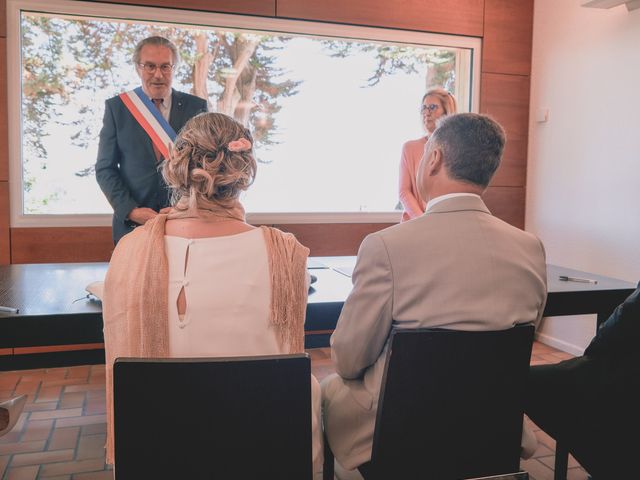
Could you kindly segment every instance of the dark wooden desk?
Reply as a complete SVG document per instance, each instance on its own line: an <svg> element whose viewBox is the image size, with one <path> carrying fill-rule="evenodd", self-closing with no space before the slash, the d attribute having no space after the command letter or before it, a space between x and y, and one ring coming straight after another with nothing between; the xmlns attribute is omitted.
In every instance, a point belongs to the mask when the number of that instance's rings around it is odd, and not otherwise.
<svg viewBox="0 0 640 480"><path fill-rule="evenodd" d="M104 278L108 263L77 263L73 264L21 264L0 266L0 305L19 308L19 314L0 313L0 370L6 370L104 362L104 350L102 328L102 303L88 299L84 287L90 283Z"/></svg>
<svg viewBox="0 0 640 480"><path fill-rule="evenodd" d="M544 316L558 316L588 314L596 314L598 326L607 319L614 309L635 290L636 285L630 282L591 273L553 265L547 265L547 278L548 296ZM309 295L310 306L317 303L315 307L307 310L307 321L305 327L307 335L306 343L315 345L316 339L309 339L312 335L330 336L344 301L351 290L351 279L346 275L352 271L356 257L314 257L314 264L327 266L329 270L313 269L309 270L319 278L314 285L316 292ZM559 280L560 275L596 280L595 284ZM321 337L316 341L324 346L328 343L328 339ZM321 295L319 299L313 299L316 294Z"/></svg>
<svg viewBox="0 0 640 480"><path fill-rule="evenodd" d="M0 370L6 370L104 362L101 303L86 298L85 286L94 281L103 279L107 268L107 263L83 263L79 264L32 264L0 266L0 305L20 308L18 314L0 313ZM585 314L598 314L598 322L602 322L636 287L632 283L593 274L550 265L548 269L548 287L549 291L545 316ZM306 332L305 344L307 348L327 346L329 337L335 326L344 302L351 289L351 278L335 270L341 269L348 274L355 261L355 257L314 257L312 264L325 267L309 269L317 278L310 291L305 328ZM598 280L597 285L558 281L559 274Z"/></svg>

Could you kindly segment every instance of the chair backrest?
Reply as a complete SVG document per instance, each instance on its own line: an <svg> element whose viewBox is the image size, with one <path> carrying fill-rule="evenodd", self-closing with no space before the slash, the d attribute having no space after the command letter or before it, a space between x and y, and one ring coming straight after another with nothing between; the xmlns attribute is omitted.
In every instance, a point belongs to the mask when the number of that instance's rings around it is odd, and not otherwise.
<svg viewBox="0 0 640 480"><path fill-rule="evenodd" d="M117 359L114 365L115 474L117 480L166 478L194 480L220 478L248 479L263 478L309 479L312 475L311 444L311 393L309 357L305 354L261 357L206 358L192 359Z"/></svg>
<svg viewBox="0 0 640 480"><path fill-rule="evenodd" d="M400 329L392 332L378 408L371 463L375 478L432 478L440 480L468 478L502 474L519 470L519 465L525 386L528 375L534 328L529 324L502 331L456 331L440 329Z"/></svg>

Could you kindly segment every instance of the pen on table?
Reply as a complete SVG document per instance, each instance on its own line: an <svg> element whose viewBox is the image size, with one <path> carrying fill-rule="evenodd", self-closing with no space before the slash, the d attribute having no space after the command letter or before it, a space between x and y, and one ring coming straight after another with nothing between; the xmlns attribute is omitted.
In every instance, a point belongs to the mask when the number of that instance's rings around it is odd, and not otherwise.
<svg viewBox="0 0 640 480"><path fill-rule="evenodd" d="M565 281L569 281L576 282L585 283L598 284L597 280L586 278L575 277L560 275L558 280Z"/></svg>
<svg viewBox="0 0 640 480"><path fill-rule="evenodd" d="M5 306L0 306L0 312L10 313L14 313L15 314L19 313L19 309L17 308Z"/></svg>

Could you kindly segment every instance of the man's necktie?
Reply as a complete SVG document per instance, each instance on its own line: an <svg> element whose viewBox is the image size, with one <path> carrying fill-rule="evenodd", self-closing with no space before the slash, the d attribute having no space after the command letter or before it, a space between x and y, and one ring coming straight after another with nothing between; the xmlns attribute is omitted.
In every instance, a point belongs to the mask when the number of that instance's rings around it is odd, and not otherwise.
<svg viewBox="0 0 640 480"><path fill-rule="evenodd" d="M162 159L162 155L160 151L158 149L153 141L152 142L153 149L156 157L157 162L160 162ZM163 102L162 98L158 99L152 99L152 101L158 110L162 113L160 107L160 106Z"/></svg>

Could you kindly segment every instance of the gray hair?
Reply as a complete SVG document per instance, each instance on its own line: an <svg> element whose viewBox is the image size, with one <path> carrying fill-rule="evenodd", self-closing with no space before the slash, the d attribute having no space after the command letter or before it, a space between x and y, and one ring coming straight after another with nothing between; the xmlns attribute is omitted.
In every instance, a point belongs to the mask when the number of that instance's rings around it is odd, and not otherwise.
<svg viewBox="0 0 640 480"><path fill-rule="evenodd" d="M474 113L463 113L442 117L438 120L437 126L430 139L433 144L441 149L446 170L450 177L456 180L480 186L486 189L500 163L506 140L505 132L501 125L488 116Z"/></svg>
<svg viewBox="0 0 640 480"><path fill-rule="evenodd" d="M173 64L176 65L180 62L180 58L178 50L174 43L164 37L158 36L154 36L143 39L136 46L133 53L132 58L134 65L140 64L140 56L142 48L146 45L162 46L167 48L171 50L173 59Z"/></svg>

